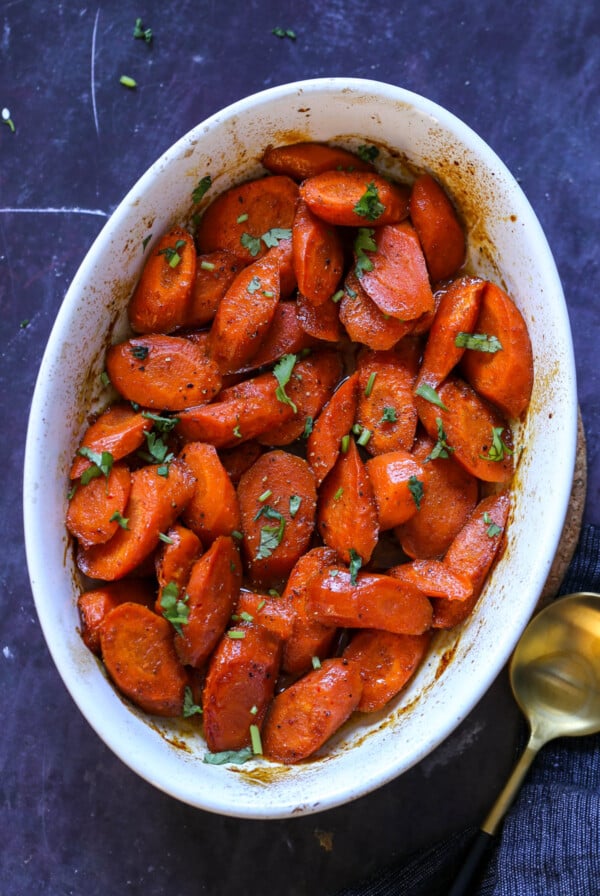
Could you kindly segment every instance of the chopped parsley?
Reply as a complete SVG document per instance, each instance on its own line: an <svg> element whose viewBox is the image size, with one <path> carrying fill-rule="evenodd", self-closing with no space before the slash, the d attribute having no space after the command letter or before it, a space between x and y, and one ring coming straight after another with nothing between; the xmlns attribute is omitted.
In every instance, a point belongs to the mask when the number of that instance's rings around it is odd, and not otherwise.
<svg viewBox="0 0 600 896"><path fill-rule="evenodd" d="M153 34L151 28L144 28L142 22L142 18L136 18L133 34L134 39L142 39L148 44L152 44Z"/></svg>
<svg viewBox="0 0 600 896"><path fill-rule="evenodd" d="M110 518L110 522L116 521L120 527L127 530L129 528L128 524L129 520L128 518L124 518L120 512L117 509Z"/></svg>
<svg viewBox="0 0 600 896"><path fill-rule="evenodd" d="M354 248L356 259L355 273L359 278L366 272L373 270L373 263L369 257L364 253L368 251L373 253L377 248L374 238L374 230L370 228L359 228L357 236L354 243ZM351 297L356 297L356 292Z"/></svg>
<svg viewBox="0 0 600 896"><path fill-rule="evenodd" d="M259 253L261 248L260 241L260 237L254 237L249 234L245 232L241 235L240 241L241 245L249 251L252 257L256 257Z"/></svg>
<svg viewBox="0 0 600 896"><path fill-rule="evenodd" d="M113 457L111 453L106 451L99 453L92 450L86 447L82 447L78 450L78 454L84 457L91 462L91 466L84 471L81 476L81 485L87 485L92 479L103 475L108 479L113 463Z"/></svg>
<svg viewBox="0 0 600 896"><path fill-rule="evenodd" d="M245 231L241 236L240 241L241 245L248 249L252 257L256 257L259 253L261 249L261 239L267 248L272 248L278 246L280 240L291 239L292 232L290 228L279 228L275 227L266 232L259 237L255 237Z"/></svg>
<svg viewBox="0 0 600 896"><path fill-rule="evenodd" d="M195 204L199 203L213 183L210 175L204 175L198 182L192 193L192 199Z"/></svg>
<svg viewBox="0 0 600 896"><path fill-rule="evenodd" d="M426 383L424 382L419 385L415 391L415 394L421 397L444 410L449 410L442 401L435 389Z"/></svg>
<svg viewBox="0 0 600 896"><path fill-rule="evenodd" d="M147 452L142 451L138 452L139 456L150 463L169 464L174 458L174 454L169 451L169 447L163 440L160 435L153 431L148 432L144 432L147 444Z"/></svg>
<svg viewBox="0 0 600 896"><path fill-rule="evenodd" d="M246 287L246 291L250 294L254 294L261 286L261 282L258 276L254 275Z"/></svg>
<svg viewBox="0 0 600 896"><path fill-rule="evenodd" d="M502 350L502 345L496 336L484 334L472 334L460 331L455 338L455 346L461 348L466 348L472 350L488 353L495 353Z"/></svg>
<svg viewBox="0 0 600 896"><path fill-rule="evenodd" d="M285 529L285 518L277 511L267 504L260 508L253 520L256 521L262 516L269 520L276 522L278 525L266 525L262 527L260 537L259 547L256 556L257 560L265 559L271 556L273 552L281 543Z"/></svg>
<svg viewBox="0 0 600 896"><path fill-rule="evenodd" d="M356 585L357 581L357 575L359 571L362 566L362 559L358 553L352 548L349 550L350 560L349 568L350 574L350 580L352 585Z"/></svg>
<svg viewBox="0 0 600 896"><path fill-rule="evenodd" d="M274 367L273 372L277 380L278 384L276 391L276 396L279 401L290 406L295 414L298 410L296 404L290 399L285 390L286 385L289 383L297 358L296 354L285 354L277 363Z"/></svg>
<svg viewBox="0 0 600 896"><path fill-rule="evenodd" d="M424 489L423 482L418 479L416 475L412 475L408 481L408 487L417 508L417 510L420 510L422 500L424 493Z"/></svg>
<svg viewBox="0 0 600 896"><path fill-rule="evenodd" d="M490 516L488 512L485 512L483 516L483 522L487 527L488 525L487 532L488 537L492 538L502 533L503 529L495 523L493 521Z"/></svg>
<svg viewBox="0 0 600 896"><path fill-rule="evenodd" d="M381 421L383 423L387 422L392 423L397 422L397 414L396 409L392 406L384 406Z"/></svg>
<svg viewBox="0 0 600 896"><path fill-rule="evenodd" d="M447 442L447 437L443 427L442 419L438 417L436 418L437 434L437 440L435 445L430 454L425 459L426 462L439 458L448 458L450 454L454 452L454 448L449 446Z"/></svg>
<svg viewBox="0 0 600 896"><path fill-rule="evenodd" d="M160 606L163 612L164 618L171 623L179 635L183 634L181 626L189 622L189 608L187 605L190 596L186 593L181 599L179 595L179 589L176 583L172 581L163 587L160 600Z"/></svg>
<svg viewBox="0 0 600 896"><path fill-rule="evenodd" d="M167 417L155 414L148 411L142 411L142 416L145 418L153 421L155 429L162 433L170 433L179 422L179 417Z"/></svg>
<svg viewBox="0 0 600 896"><path fill-rule="evenodd" d="M204 754L203 762L208 764L219 765L229 763L238 764L242 764L253 758L253 751L251 747L246 747L239 750L230 750L215 752L208 752Z"/></svg>
<svg viewBox="0 0 600 896"><path fill-rule="evenodd" d="M373 145L362 144L358 147L356 151L357 154L361 160L368 163L372 163L378 157L379 153L379 149Z"/></svg>
<svg viewBox="0 0 600 896"><path fill-rule="evenodd" d="M290 495L289 506L290 515L293 519L296 515L300 507L302 500L300 496L296 495Z"/></svg>
<svg viewBox="0 0 600 896"><path fill-rule="evenodd" d="M366 187L365 193L361 197L354 207L353 211L358 215L367 219L373 221L380 217L384 212L386 207L380 202L378 190L374 182L370 182Z"/></svg>
<svg viewBox="0 0 600 896"><path fill-rule="evenodd" d="M314 421L312 417L308 416L305 421L304 429L301 437L307 439L313 431L314 425Z"/></svg>
<svg viewBox="0 0 600 896"><path fill-rule="evenodd" d="M203 712L202 707L198 705L194 702L192 691L190 687L186 685L184 692L184 699L182 713L183 717L186 718L193 716L195 714L202 714Z"/></svg>
<svg viewBox="0 0 600 896"><path fill-rule="evenodd" d="M175 243L173 247L166 247L158 251L157 255L164 255L170 267L173 268L177 267L181 260L181 252L187 243L182 239L178 239Z"/></svg>
<svg viewBox="0 0 600 896"><path fill-rule="evenodd" d="M243 436L240 429L240 425L238 423L233 429L233 435L237 438L241 439L244 437Z"/></svg>
<svg viewBox="0 0 600 896"><path fill-rule="evenodd" d="M480 458L496 462L502 462L507 456L511 456L513 452L505 443L501 437L505 427L492 427L492 442L487 455L480 454Z"/></svg>

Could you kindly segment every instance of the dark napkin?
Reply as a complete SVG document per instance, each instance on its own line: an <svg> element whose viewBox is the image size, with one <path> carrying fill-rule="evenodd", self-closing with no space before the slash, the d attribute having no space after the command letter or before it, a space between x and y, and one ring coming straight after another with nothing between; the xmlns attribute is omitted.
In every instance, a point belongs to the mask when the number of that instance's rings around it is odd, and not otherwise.
<svg viewBox="0 0 600 896"><path fill-rule="evenodd" d="M600 735L579 738L564 738L552 742L542 749L529 773L513 806L508 813L494 850L478 886L474 885L473 896L600 896ZM390 867L371 878L340 891L336 896L446 896L476 834L476 828L471 828L457 833L397 866ZM582 531L576 551L560 589L560 595L581 591L600 592L600 527L586 526ZM527 730L523 722L522 747L526 743Z"/></svg>

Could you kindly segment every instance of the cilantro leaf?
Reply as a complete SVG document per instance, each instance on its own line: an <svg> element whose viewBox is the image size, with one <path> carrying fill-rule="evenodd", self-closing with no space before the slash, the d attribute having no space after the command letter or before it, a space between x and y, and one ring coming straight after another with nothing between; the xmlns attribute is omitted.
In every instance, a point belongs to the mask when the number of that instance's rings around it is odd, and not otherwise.
<svg viewBox="0 0 600 896"><path fill-rule="evenodd" d="M492 442L487 455L479 454L482 459L498 462L503 461L507 456L511 456L513 452L505 443L501 437L505 427L492 427Z"/></svg>
<svg viewBox="0 0 600 896"><path fill-rule="evenodd" d="M380 202L378 190L373 181L366 185L366 190L354 207L353 211L358 215L369 220L375 220L381 216L386 209L385 205Z"/></svg>
<svg viewBox="0 0 600 896"><path fill-rule="evenodd" d="M439 458L448 458L455 449L447 444L447 437L443 427L441 418L437 417L436 419L437 433L438 437L435 445L430 454L425 458L425 462Z"/></svg>
<svg viewBox="0 0 600 896"><path fill-rule="evenodd" d="M269 249L277 246L280 240L290 239L292 235L292 230L289 228L280 228L274 227L262 235L261 239Z"/></svg>
<svg viewBox="0 0 600 896"><path fill-rule="evenodd" d="M186 685L184 692L184 699L182 713L183 717L186 718L193 716L195 714L202 714L203 712L202 707L198 705L194 702L192 691L190 687Z"/></svg>
<svg viewBox="0 0 600 896"><path fill-rule="evenodd" d="M110 518L110 522L116 521L120 527L127 530L129 528L128 524L129 520L128 518L124 518L120 512L117 509Z"/></svg>
<svg viewBox="0 0 600 896"><path fill-rule="evenodd" d="M371 163L378 157L379 153L379 149L373 145L362 144L358 147L356 151L358 156L363 162Z"/></svg>
<svg viewBox="0 0 600 896"><path fill-rule="evenodd" d="M489 353L495 353L502 350L502 345L496 336L492 335L475 333L473 334L461 331L455 336L455 346L461 348L466 348L472 350Z"/></svg>
<svg viewBox="0 0 600 896"><path fill-rule="evenodd" d="M260 288L261 284L260 278L258 276L254 275L246 287L246 291L250 294L254 294Z"/></svg>
<svg viewBox="0 0 600 896"><path fill-rule="evenodd" d="M166 247L163 249L158 250L157 255L164 255L170 267L173 268L177 267L181 260L181 252L186 245L185 239L177 239L173 247Z"/></svg>
<svg viewBox="0 0 600 896"><path fill-rule="evenodd" d="M415 391L416 394L433 404L447 411L448 409L443 403L435 389L426 383L424 382L419 385Z"/></svg>
<svg viewBox="0 0 600 896"><path fill-rule="evenodd" d="M136 18L133 34L134 39L142 39L148 44L152 44L153 34L151 28L144 28L142 22L142 18Z"/></svg>
<svg viewBox="0 0 600 896"><path fill-rule="evenodd" d="M169 447L162 439L160 435L153 431L147 432L143 433L146 439L148 452L139 452L143 459L147 460L151 463L168 463L174 459L174 454L169 451Z"/></svg>
<svg viewBox="0 0 600 896"><path fill-rule="evenodd" d="M355 273L359 278L366 272L373 270L373 263L369 257L364 252L374 252L378 249L374 239L374 229L370 228L359 228L357 236L354 243L354 248L356 259Z"/></svg>
<svg viewBox="0 0 600 896"><path fill-rule="evenodd" d="M277 511L268 505L263 505L254 517L255 522L262 516L270 520L275 520L278 524L274 526L262 526L258 551L256 555L256 560L265 559L271 556L272 552L277 548L282 541L285 529L285 518Z"/></svg>
<svg viewBox="0 0 600 896"><path fill-rule="evenodd" d="M153 421L155 429L162 433L170 433L179 421L179 417L166 417L158 415L148 411L142 411L142 416L145 418Z"/></svg>
<svg viewBox="0 0 600 896"><path fill-rule="evenodd" d="M418 479L416 475L412 475L408 481L408 487L418 511L420 509L424 493L424 489L423 482Z"/></svg>
<svg viewBox="0 0 600 896"><path fill-rule="evenodd" d="M300 507L302 500L300 496L296 495L290 495L289 505L290 515L293 519L297 513Z"/></svg>
<svg viewBox="0 0 600 896"><path fill-rule="evenodd" d="M81 474L81 484L86 485L92 479L104 475L107 479L113 466L113 455L109 452L98 453L84 446L77 450L79 454L89 460L92 464Z"/></svg>
<svg viewBox="0 0 600 896"><path fill-rule="evenodd" d="M259 253L261 249L260 237L254 237L245 231L240 238L241 245L249 251L252 257L256 257Z"/></svg>
<svg viewBox="0 0 600 896"><path fill-rule="evenodd" d="M272 34L281 39L287 38L293 41L297 40L295 32L291 29L284 29L280 27L276 27L272 29Z"/></svg>
<svg viewBox="0 0 600 896"><path fill-rule="evenodd" d="M190 595L186 594L180 600L179 593L179 589L176 583L172 581L162 588L160 603L164 618L168 620L173 626L179 635L183 634L181 626L189 622L189 608L187 604Z"/></svg>
<svg viewBox="0 0 600 896"><path fill-rule="evenodd" d="M384 406L383 410L383 414L380 422L391 422L389 423L397 422L397 412L393 406Z"/></svg>
<svg viewBox="0 0 600 896"><path fill-rule="evenodd" d="M195 204L199 203L208 190L212 184L212 179L210 175L206 175L200 179L197 185L192 193L192 199Z"/></svg>
<svg viewBox="0 0 600 896"><path fill-rule="evenodd" d="M362 559L358 553L352 548L351 548L349 552L350 556L350 562L349 567L351 584L354 585L357 583L357 575L362 565Z"/></svg>
<svg viewBox="0 0 600 896"><path fill-rule="evenodd" d="M289 382L298 357L294 354L285 354L272 369L279 385L276 390L276 396L279 401L290 406L295 414L297 412L297 405L290 399L285 390L286 386Z"/></svg>
<svg viewBox="0 0 600 896"><path fill-rule="evenodd" d="M228 763L241 764L253 758L254 754L251 747L246 747L239 750L231 750L221 751L213 753L209 752L205 753L202 761L207 764L220 765Z"/></svg>
<svg viewBox="0 0 600 896"><path fill-rule="evenodd" d="M487 531L488 537L492 538L502 533L503 529L494 522L491 518L488 512L485 512L483 516L483 521L486 526L488 526Z"/></svg>

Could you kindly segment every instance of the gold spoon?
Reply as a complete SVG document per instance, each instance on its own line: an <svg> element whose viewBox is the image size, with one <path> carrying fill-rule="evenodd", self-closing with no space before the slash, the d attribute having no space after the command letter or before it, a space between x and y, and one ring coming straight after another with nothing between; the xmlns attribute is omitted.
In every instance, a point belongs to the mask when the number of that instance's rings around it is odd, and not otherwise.
<svg viewBox="0 0 600 896"><path fill-rule="evenodd" d="M542 746L556 737L585 735L600 731L600 594L581 592L557 600L534 617L521 636L510 663L510 682L515 697L530 726L530 737L527 745L502 791L481 827L464 864L448 896L465 896L472 892L469 888L482 861L533 760Z"/></svg>

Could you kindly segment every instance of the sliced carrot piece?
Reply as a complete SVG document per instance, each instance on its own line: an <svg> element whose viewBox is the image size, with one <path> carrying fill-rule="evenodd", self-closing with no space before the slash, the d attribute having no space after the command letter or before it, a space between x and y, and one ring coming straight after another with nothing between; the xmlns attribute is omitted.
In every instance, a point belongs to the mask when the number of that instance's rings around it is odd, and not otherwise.
<svg viewBox="0 0 600 896"><path fill-rule="evenodd" d="M220 302L210 332L210 350L211 356L222 373L229 373L238 370L257 352L271 325L280 296L279 267L275 258L265 256L240 271Z"/></svg>
<svg viewBox="0 0 600 896"><path fill-rule="evenodd" d="M358 367L359 375L357 417L358 423L371 434L365 446L370 454L375 455L401 449L410 450L414 440L418 418L413 391L416 371L414 358L408 353L364 351L358 356Z"/></svg>
<svg viewBox="0 0 600 896"><path fill-rule="evenodd" d="M353 559L353 553L359 556L363 564L368 562L377 543L379 532L377 512L372 486L366 469L353 439L349 438L347 451L340 454L333 468L321 486L319 494L317 521L318 530L325 544L334 549L347 564Z"/></svg>
<svg viewBox="0 0 600 896"><path fill-rule="evenodd" d="M317 307L311 303L300 291L296 297L297 314L298 320L304 332L311 337L327 342L337 342L342 335L339 319L339 307L330 297Z"/></svg>
<svg viewBox="0 0 600 896"><path fill-rule="evenodd" d="M155 556L155 567L157 580L161 589L174 582L179 588L183 588L188 581L194 562L201 556L203 549L201 541L193 531L176 522L166 533L168 541L162 542ZM157 603L156 612L162 612L159 595Z"/></svg>
<svg viewBox="0 0 600 896"><path fill-rule="evenodd" d="M343 273L344 253L342 241L339 232L312 214L305 202L300 201L297 206L292 233L293 261L299 291L313 306L320 306L334 294Z"/></svg>
<svg viewBox="0 0 600 896"><path fill-rule="evenodd" d="M233 619L236 623L240 621L251 622L256 626L262 626L275 634L284 642L292 635L295 616L291 598L287 597L267 595L243 590L239 595Z"/></svg>
<svg viewBox="0 0 600 896"><path fill-rule="evenodd" d="M189 611L188 621L180 626L181 632L175 635L175 646L181 663L200 669L215 648L229 623L241 587L242 569L238 551L231 537L220 535L206 552L195 562L185 590L185 596L181 596Z"/></svg>
<svg viewBox="0 0 600 896"><path fill-rule="evenodd" d="M268 148L263 155L262 164L274 174L286 175L298 181L302 181L317 174L333 170L361 170L372 171L374 166L347 150L337 147L309 141Z"/></svg>
<svg viewBox="0 0 600 896"><path fill-rule="evenodd" d="M212 322L220 302L241 269L241 264L236 256L224 250L218 250L198 256L196 274L192 289L189 307L181 325L188 327L199 327L204 326Z"/></svg>
<svg viewBox="0 0 600 896"><path fill-rule="evenodd" d="M403 321L414 321L434 309L434 301L424 256L415 230L408 222L404 222L376 228L373 235L376 251L365 255L371 263L371 268L362 270L361 285L365 291L382 312Z"/></svg>
<svg viewBox="0 0 600 896"><path fill-rule="evenodd" d="M117 461L125 457L140 447L144 442L144 432L149 431L154 425L152 420L143 416L142 412L136 412L128 402L117 402L104 411L88 428L84 434L81 446L97 453L107 452L112 455L113 461ZM78 454L74 460L69 474L71 479L79 478L85 470L91 466L90 460Z"/></svg>
<svg viewBox="0 0 600 896"><path fill-rule="evenodd" d="M213 445L201 442L191 442L186 445L180 456L182 460L190 469L195 477L194 493L181 516L184 522L201 540L204 545L210 545L219 535L229 535L240 528L240 511L236 491Z"/></svg>
<svg viewBox="0 0 600 896"><path fill-rule="evenodd" d="M407 217L409 192L405 187L393 184L378 174L356 171L350 172L330 170L306 179L300 187L300 195L315 215L330 224L346 226L369 227L397 223Z"/></svg>
<svg viewBox="0 0 600 896"><path fill-rule="evenodd" d="M366 470L373 489L380 531L387 530L399 525L417 513L421 503L421 498L424 487L424 469L409 452L401 449L370 458L366 463Z"/></svg>
<svg viewBox="0 0 600 896"><path fill-rule="evenodd" d="M509 491L504 491L482 500L452 543L443 560L450 570L467 577L472 586L472 594L467 600L459 601L441 598L432 600L433 608L433 627L438 628L450 628L462 622L469 616L478 600L491 567L500 554L504 540L503 535L507 523L511 500Z"/></svg>
<svg viewBox="0 0 600 896"><path fill-rule="evenodd" d="M112 383L124 398L146 407L174 411L203 404L212 400L221 388L221 378L217 367L206 355L201 347L184 338L165 335L151 335L134 338L110 347L106 357L106 368Z"/></svg>
<svg viewBox="0 0 600 896"><path fill-rule="evenodd" d="M392 348L405 336L412 331L414 321L402 321L382 312L367 294L363 288L357 276L352 271L346 278L344 291L339 310L339 318L346 330L352 342L361 343L374 350L387 350Z"/></svg>
<svg viewBox="0 0 600 896"><path fill-rule="evenodd" d="M471 597L473 588L468 576L452 569L446 563L434 559L428 560L416 560L393 567L388 570L388 574L407 584L415 587L426 597L444 598L445 600L463 602Z"/></svg>
<svg viewBox="0 0 600 896"><path fill-rule="evenodd" d="M238 489L243 535L243 551L250 579L255 583L269 587L276 587L286 579L298 559L307 549L315 526L316 492L314 477L306 461L301 458L280 450L265 452L241 478Z"/></svg>
<svg viewBox="0 0 600 896"><path fill-rule="evenodd" d="M277 245L273 245L266 254L266 257L274 259L278 263L280 278L280 298L285 299L291 297L297 286L296 274L294 270L292 237L290 231L290 236L284 238L280 237L277 241Z"/></svg>
<svg viewBox="0 0 600 896"><path fill-rule="evenodd" d="M129 322L135 333L170 333L178 327L186 320L196 274L197 258L193 238L187 231L176 226L167 232L153 249L144 266L141 276L128 307Z"/></svg>
<svg viewBox="0 0 600 896"><path fill-rule="evenodd" d="M117 463L112 466L108 477L103 476L91 479L86 485L80 483L70 500L66 517L67 530L85 547L106 542L115 534L119 525L119 520L123 521L123 515L131 489L130 471L125 463Z"/></svg>
<svg viewBox="0 0 600 896"><path fill-rule="evenodd" d="M129 578L116 582L106 583L96 588L82 592L79 596L77 603L81 624L81 636L87 647L96 655L100 655L100 627L108 612L120 604L126 602L140 603L151 609L154 599L155 587L150 579Z"/></svg>
<svg viewBox="0 0 600 896"><path fill-rule="evenodd" d="M101 624L100 635L102 656L107 671L121 693L147 713L168 717L180 716L182 712L185 690L189 680L186 672L179 662L173 646L172 628L168 622L141 604L125 602L109 612Z"/></svg>
<svg viewBox="0 0 600 896"><path fill-rule="evenodd" d="M159 543L161 535L173 524L193 495L194 479L190 470L181 462L176 460L169 465L168 476L158 475L158 466L148 466L133 472L131 476L131 490L125 513L128 523L126 529L120 527L108 542L77 550L77 562L80 570L89 577L110 581L122 578L138 567L150 554Z"/></svg>
<svg viewBox="0 0 600 896"><path fill-rule="evenodd" d="M413 185L410 198L410 215L423 249L432 281L442 280L454 276L463 263L466 250L465 236L453 205L443 189L431 175L425 173L417 178Z"/></svg>
<svg viewBox="0 0 600 896"><path fill-rule="evenodd" d="M255 725L260 730L273 694L278 675L281 653L281 641L274 633L263 627L242 622L223 636L210 660L203 696L203 712L204 732L209 750L213 752L240 749L251 744L250 726Z"/></svg>
<svg viewBox="0 0 600 896"><path fill-rule="evenodd" d="M512 299L497 285L488 282L484 291L479 315L476 326L477 332L486 336L495 336L502 347L498 352L490 353L467 349L463 357L462 370L466 378L476 391L494 404L510 418L518 419L522 416L529 403L533 386L533 360L531 343L524 319Z"/></svg>
<svg viewBox="0 0 600 896"><path fill-rule="evenodd" d="M362 685L359 668L345 658L324 660L320 668L309 673L277 696L273 701L263 729L262 744L266 755L270 758L285 764L292 764L306 759L322 746L342 725L356 708L360 698Z"/></svg>
<svg viewBox="0 0 600 896"><path fill-rule="evenodd" d="M235 447L220 451L220 459L228 474L233 484L237 486L243 473L250 468L263 452L264 448L254 441L246 441Z"/></svg>
<svg viewBox="0 0 600 896"><path fill-rule="evenodd" d="M196 240L200 254L222 249L230 252L248 265L267 252L269 245L277 244L278 239L290 238L298 196L298 187L290 178L283 176L269 176L264 178L256 179L231 188L216 198L208 207L199 224Z"/></svg>
<svg viewBox="0 0 600 896"><path fill-rule="evenodd" d="M356 709L361 712L374 712L381 709L404 688L416 671L425 655L431 640L430 631L420 635L406 635L374 630L358 631L342 655L359 667L363 684L361 698Z"/></svg>
<svg viewBox="0 0 600 896"><path fill-rule="evenodd" d="M431 438L439 439L441 427L445 436L444 440L458 462L473 475L484 481L502 483L510 480L513 470L512 433L506 422L494 408L483 399L465 382L452 375L436 391L444 407L440 407L420 396L416 396L418 415Z"/></svg>
<svg viewBox="0 0 600 896"><path fill-rule="evenodd" d="M354 422L357 404L358 373L354 373L340 384L323 408L316 420L307 441L307 459L315 477L317 486L321 485L326 476L334 466L340 454L342 438L349 433Z"/></svg>
<svg viewBox="0 0 600 896"><path fill-rule="evenodd" d="M277 306L270 326L256 354L242 366L241 372L250 371L273 364L285 354L297 354L314 345L314 340L309 335L302 323L299 308L295 301L280 301Z"/></svg>

